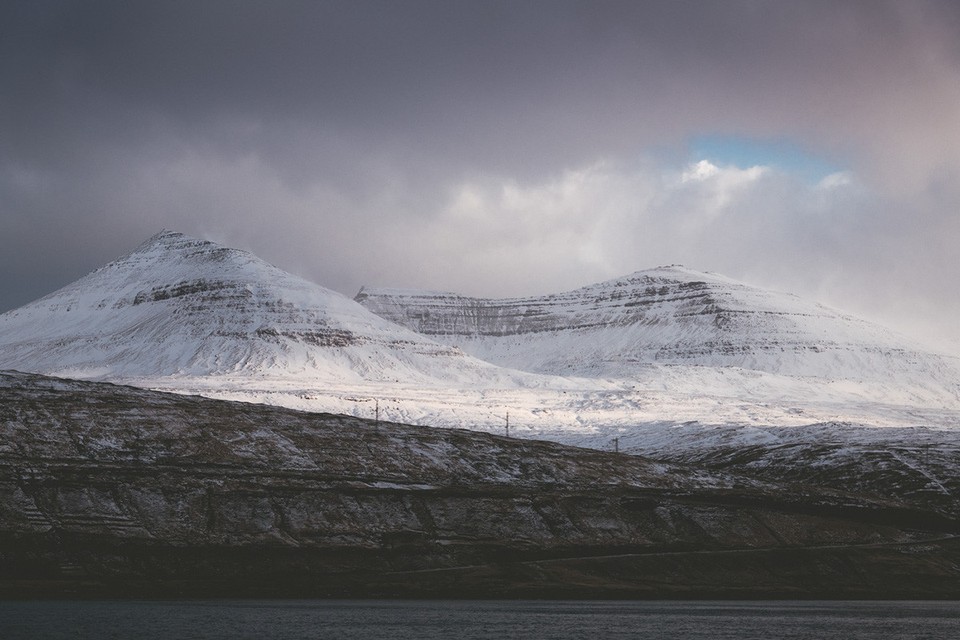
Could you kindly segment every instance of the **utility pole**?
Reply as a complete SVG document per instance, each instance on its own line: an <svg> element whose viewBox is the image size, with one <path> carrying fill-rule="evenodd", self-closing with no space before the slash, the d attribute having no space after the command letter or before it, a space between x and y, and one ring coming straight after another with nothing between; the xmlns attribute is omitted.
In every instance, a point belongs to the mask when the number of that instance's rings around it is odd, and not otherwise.
<svg viewBox="0 0 960 640"><path fill-rule="evenodd" d="M620 440L619 436L614 438L614 442L615 452L619 452L619 440Z"/></svg>
<svg viewBox="0 0 960 640"><path fill-rule="evenodd" d="M379 417L380 413L379 408L379 400L375 398L375 422L378 426L379 424Z"/></svg>
<svg viewBox="0 0 960 640"><path fill-rule="evenodd" d="M509 437L510 435L509 431L510 427L509 422L509 411L507 411L506 414L506 428L505 426L506 432L506 437Z"/></svg>

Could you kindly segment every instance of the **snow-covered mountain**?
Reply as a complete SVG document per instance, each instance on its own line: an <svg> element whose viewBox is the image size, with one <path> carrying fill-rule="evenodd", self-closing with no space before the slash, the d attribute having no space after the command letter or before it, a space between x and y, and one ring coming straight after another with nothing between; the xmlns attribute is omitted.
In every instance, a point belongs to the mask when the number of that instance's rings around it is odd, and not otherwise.
<svg viewBox="0 0 960 640"><path fill-rule="evenodd" d="M187 379L212 376L302 380L440 382L499 380L501 384L515 385L517 377L378 317L346 297L278 269L248 253L166 230L146 241L138 249L39 300L0 316L0 368L77 378L114 380L171 377Z"/></svg>
<svg viewBox="0 0 960 640"><path fill-rule="evenodd" d="M446 293L383 289L362 289L355 299L375 314L495 364L545 374L618 378L644 375L651 364L736 368L788 376L852 382L873 381L940 389L950 397L960 392L957 359L930 352L880 326L789 295L760 289L717 275L674 266L649 270L564 293L537 297L501 299L481 299Z"/></svg>
<svg viewBox="0 0 960 640"><path fill-rule="evenodd" d="M791 296L756 289L721 277L675 268L653 270L559 295L507 300L479 300L456 295L363 289L356 301L285 272L248 253L171 232L161 232L130 253L54 293L0 316L0 368L67 377L121 382L141 387L412 423L504 432L509 414L510 434L602 448L618 437L641 432L642 425L785 426L832 423L901 427L915 425L960 428L960 374L955 359L926 352L884 329Z"/></svg>

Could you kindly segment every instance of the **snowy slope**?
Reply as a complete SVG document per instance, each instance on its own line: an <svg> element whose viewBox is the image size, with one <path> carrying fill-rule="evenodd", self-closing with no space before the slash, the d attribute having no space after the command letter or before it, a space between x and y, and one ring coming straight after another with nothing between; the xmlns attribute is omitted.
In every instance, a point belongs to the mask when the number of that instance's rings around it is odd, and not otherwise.
<svg viewBox="0 0 960 640"><path fill-rule="evenodd" d="M512 385L521 377L481 362L375 316L350 299L274 267L248 253L171 232L161 232L132 252L40 300L0 316L0 367L69 377L118 380L139 378L225 376L343 381L470 382L490 380Z"/></svg>
<svg viewBox="0 0 960 640"><path fill-rule="evenodd" d="M604 448L615 438L685 423L707 426L798 426L819 423L847 423L884 427L923 425L960 429L960 378L953 360L915 348L883 329L790 296L758 290L720 277L674 268L654 270L555 296L494 301L443 294L364 290L357 298L381 317L353 300L275 268L249 253L164 231L132 252L47 297L0 316L0 369L127 383L142 387L412 423L504 432L509 412L512 435Z"/></svg>
<svg viewBox="0 0 960 640"><path fill-rule="evenodd" d="M735 368L786 376L814 377L824 381L878 384L890 391L908 388L954 400L960 391L960 369L956 358L931 353L882 327L793 296L752 287L718 275L696 272L678 266L645 271L562 294L526 298L480 299L444 293L364 288L354 299L382 317L495 364L546 374L597 377L646 377L650 364L664 364Z"/></svg>

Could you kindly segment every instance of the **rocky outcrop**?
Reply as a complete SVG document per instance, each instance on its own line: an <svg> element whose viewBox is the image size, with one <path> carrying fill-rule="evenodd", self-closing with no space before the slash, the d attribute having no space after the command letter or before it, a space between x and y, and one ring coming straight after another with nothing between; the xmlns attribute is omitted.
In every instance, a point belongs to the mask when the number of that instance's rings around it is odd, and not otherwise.
<svg viewBox="0 0 960 640"><path fill-rule="evenodd" d="M879 595L887 584L927 597L955 594L960 572L953 563L956 522L949 514L914 508L894 499L767 482L696 467L464 431L416 427L151 392L123 387L8 373L0 376L0 595L471 595L657 596L676 595ZM838 584L828 567L802 559L840 557L852 572ZM720 578L726 565L738 567L728 582ZM909 568L917 573L907 584L897 580Z"/></svg>

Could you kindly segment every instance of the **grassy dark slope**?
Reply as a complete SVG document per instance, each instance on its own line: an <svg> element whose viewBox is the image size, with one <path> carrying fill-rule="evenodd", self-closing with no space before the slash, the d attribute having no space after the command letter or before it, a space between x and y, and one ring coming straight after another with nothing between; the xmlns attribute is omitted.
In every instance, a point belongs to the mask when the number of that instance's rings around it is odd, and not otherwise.
<svg viewBox="0 0 960 640"><path fill-rule="evenodd" d="M888 498L758 480L700 467L660 463L637 457L464 431L386 424L351 418L10 373L0 375L0 597L73 596L171 596L640 597L960 597L960 550L953 536L958 527L951 513Z"/></svg>

